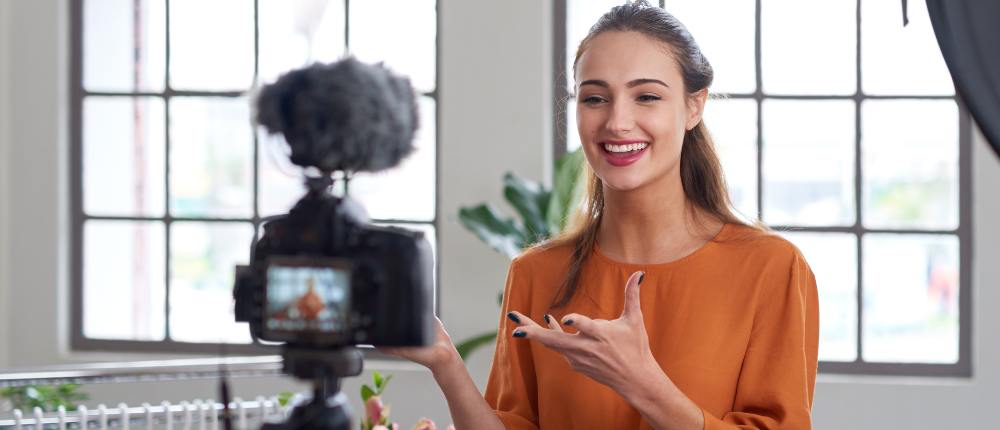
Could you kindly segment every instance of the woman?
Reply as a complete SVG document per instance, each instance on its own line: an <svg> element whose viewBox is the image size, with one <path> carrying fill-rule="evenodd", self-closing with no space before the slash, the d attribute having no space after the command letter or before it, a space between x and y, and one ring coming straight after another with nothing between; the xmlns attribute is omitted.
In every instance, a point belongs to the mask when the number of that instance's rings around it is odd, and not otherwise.
<svg viewBox="0 0 1000 430"><path fill-rule="evenodd" d="M579 132L589 168L589 197L573 228L562 236L529 249L510 264L497 347L484 398L480 396L442 327L437 344L427 349L390 351L428 366L445 393L457 429L736 429L809 429L818 350L818 303L814 276L799 251L788 242L760 227L746 225L734 215L718 160L702 116L713 71L686 29L669 13L641 1L613 8L596 23L579 47L574 64Z"/></svg>

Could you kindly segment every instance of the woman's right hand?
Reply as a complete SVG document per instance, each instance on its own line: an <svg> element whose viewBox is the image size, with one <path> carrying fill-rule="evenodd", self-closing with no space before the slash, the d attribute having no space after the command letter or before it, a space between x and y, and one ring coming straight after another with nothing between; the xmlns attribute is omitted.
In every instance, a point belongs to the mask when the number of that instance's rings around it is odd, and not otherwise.
<svg viewBox="0 0 1000 430"><path fill-rule="evenodd" d="M449 335L446 331L440 319L434 317L435 335L435 340L431 345L424 347L378 347L380 351L421 364L434 372L453 362L460 359L459 355Z"/></svg>

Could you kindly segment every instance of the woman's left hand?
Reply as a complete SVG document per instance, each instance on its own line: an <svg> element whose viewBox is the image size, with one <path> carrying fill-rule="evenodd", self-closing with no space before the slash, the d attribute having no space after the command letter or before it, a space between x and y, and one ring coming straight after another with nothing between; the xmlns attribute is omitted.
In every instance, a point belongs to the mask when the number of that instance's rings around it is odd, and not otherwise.
<svg viewBox="0 0 1000 430"><path fill-rule="evenodd" d="M582 315L573 313L565 315L562 319L562 324L576 328L578 332L574 334L567 333L549 314L545 316L548 328L542 327L520 312L509 312L508 317L520 325L513 332L514 337L533 340L563 355L574 370L612 388L627 398L646 381L652 380L663 373L651 352L640 306L639 286L644 276L644 272L634 272L626 282L624 310L618 319L610 320L592 319Z"/></svg>

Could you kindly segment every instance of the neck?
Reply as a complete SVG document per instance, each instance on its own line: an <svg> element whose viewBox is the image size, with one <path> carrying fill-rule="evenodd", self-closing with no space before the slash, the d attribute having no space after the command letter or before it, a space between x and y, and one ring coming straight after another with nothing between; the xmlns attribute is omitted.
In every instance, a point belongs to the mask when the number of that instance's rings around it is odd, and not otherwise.
<svg viewBox="0 0 1000 430"><path fill-rule="evenodd" d="M684 193L679 173L666 176L664 180L648 184L642 187L624 192L615 190L603 185L605 206L597 237L598 243L603 253L616 260L638 264L662 263L679 259L698 249L721 230L723 223L689 203Z"/></svg>

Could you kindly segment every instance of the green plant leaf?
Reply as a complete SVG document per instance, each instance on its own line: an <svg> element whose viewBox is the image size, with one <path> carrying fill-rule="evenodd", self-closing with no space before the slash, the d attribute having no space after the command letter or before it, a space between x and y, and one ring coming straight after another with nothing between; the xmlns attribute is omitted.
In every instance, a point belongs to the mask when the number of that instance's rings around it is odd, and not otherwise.
<svg viewBox="0 0 1000 430"><path fill-rule="evenodd" d="M492 248L512 259L519 254L527 240L525 232L512 219L502 219L494 208L486 204L482 204L470 208L464 207L459 210L459 219L465 227Z"/></svg>
<svg viewBox="0 0 1000 430"><path fill-rule="evenodd" d="M277 399L279 403L282 407L288 406L289 401L294 395L294 393L289 391L283 391L278 394Z"/></svg>
<svg viewBox="0 0 1000 430"><path fill-rule="evenodd" d="M533 242L547 238L550 234L549 226L546 218L551 192L538 183L521 178L509 172L504 175L504 195L506 199L522 218L522 223L526 229L529 242Z"/></svg>
<svg viewBox="0 0 1000 430"><path fill-rule="evenodd" d="M363 402L367 402L371 397L375 395L375 393L370 386L366 385L362 385L361 390L361 395Z"/></svg>
<svg viewBox="0 0 1000 430"><path fill-rule="evenodd" d="M552 196L549 200L549 206L546 212L549 228L554 232L561 232L565 229L573 210L579 206L585 192L585 181L581 180L584 158L582 147L566 154L557 161L553 181Z"/></svg>
<svg viewBox="0 0 1000 430"><path fill-rule="evenodd" d="M394 374L387 374L383 379L382 386L379 390L378 395L379 393L380 396L387 386L389 382L392 378Z"/></svg>
<svg viewBox="0 0 1000 430"><path fill-rule="evenodd" d="M383 386L383 378L381 374L377 371L373 371L373 378L375 385L375 389L380 392Z"/></svg>
<svg viewBox="0 0 1000 430"><path fill-rule="evenodd" d="M456 348L464 362L473 351L495 342L497 334L495 330L490 332L484 333L473 337L459 343Z"/></svg>
<svg viewBox="0 0 1000 430"><path fill-rule="evenodd" d="M88 394L78 391L81 387L76 384L63 384L58 386L48 386L42 385L7 388L0 391L0 396L9 399L14 408L29 411L37 407L47 412L55 412L61 405L69 411L77 410L76 402L89 399Z"/></svg>

